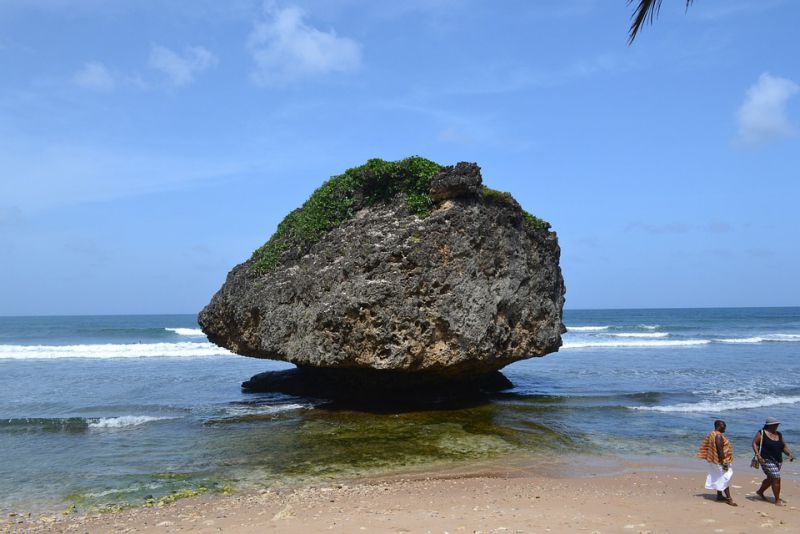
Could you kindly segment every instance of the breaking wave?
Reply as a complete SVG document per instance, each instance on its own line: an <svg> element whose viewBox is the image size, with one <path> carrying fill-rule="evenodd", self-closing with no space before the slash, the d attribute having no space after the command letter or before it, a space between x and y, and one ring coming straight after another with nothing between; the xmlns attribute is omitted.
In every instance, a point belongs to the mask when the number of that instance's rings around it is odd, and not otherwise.
<svg viewBox="0 0 800 534"><path fill-rule="evenodd" d="M635 333L629 333L617 333L609 334L615 337L628 338L665 338L669 336L669 333L661 332Z"/></svg>
<svg viewBox="0 0 800 534"><path fill-rule="evenodd" d="M713 413L732 410L760 408L786 404L791 404L800 403L800 396L778 396L753 399L722 401L704 401L696 403L684 403L672 405L660 406L635 406L629 408L634 410L663 412L670 412L693 413L700 412Z"/></svg>
<svg viewBox="0 0 800 534"><path fill-rule="evenodd" d="M685 339L667 339L671 334L658 332L648 333L626 333L604 333L604 337L621 338L612 340L604 340L598 337L591 339L569 340L565 339L561 349L608 348L646 348L699 346L713 343L734 344L781 343L800 342L800 334L771 334L742 338Z"/></svg>
<svg viewBox="0 0 800 534"><path fill-rule="evenodd" d="M107 418L91 419L88 420L88 427L96 429L113 429L137 426L154 421L173 419L173 417L139 416L128 415L128 416L111 417Z"/></svg>
<svg viewBox="0 0 800 534"><path fill-rule="evenodd" d="M686 340L630 340L608 341L582 341L572 342L568 341L563 344L561 349L605 348L647 348L666 347L695 346L706 345L712 342L710 340L700 339L690 339Z"/></svg>
<svg viewBox="0 0 800 534"><path fill-rule="evenodd" d="M715 339L716 342L734 344L751 344L769 342L800 342L800 335L794 334L769 334L769 335L749 337L747 338L725 338Z"/></svg>
<svg viewBox="0 0 800 534"><path fill-rule="evenodd" d="M751 337L749 338L726 338L716 339L715 341L723 343L738 344L747 344L760 343L766 340L761 337Z"/></svg>
<svg viewBox="0 0 800 534"><path fill-rule="evenodd" d="M609 329L609 326L568 326L567 329L570 332L589 332L604 331Z"/></svg>
<svg viewBox="0 0 800 534"><path fill-rule="evenodd" d="M174 357L197 357L231 355L227 350L207 342L180 342L178 343L150 343L106 344L52 345L0 345L0 359L43 359L76 358L107 359L114 358Z"/></svg>
<svg viewBox="0 0 800 534"><path fill-rule="evenodd" d="M172 332L178 335L184 336L201 337L205 337L205 335L201 329L197 328L165 328L165 330Z"/></svg>
<svg viewBox="0 0 800 534"><path fill-rule="evenodd" d="M81 432L90 429L102 429L121 428L138 426L155 421L174 419L177 417L134 415L125 415L127 416L86 418L82 417L54 418L20 418L0 419L0 429L8 431L16 431Z"/></svg>

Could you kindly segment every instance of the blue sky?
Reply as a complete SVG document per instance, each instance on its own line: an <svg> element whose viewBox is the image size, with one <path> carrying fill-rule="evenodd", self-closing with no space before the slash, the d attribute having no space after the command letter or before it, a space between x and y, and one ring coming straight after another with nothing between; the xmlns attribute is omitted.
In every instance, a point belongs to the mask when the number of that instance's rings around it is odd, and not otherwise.
<svg viewBox="0 0 800 534"><path fill-rule="evenodd" d="M0 14L0 314L195 313L208 301L228 271L267 239L281 219L328 177L373 157L396 160L415 153L448 165L462 160L479 162L487 185L512 192L526 209L551 222L559 235L569 308L800 305L800 209L800 66L795 53L800 4L787 0L697 0L686 13L681 0L665 0L659 20L628 47L626 41L630 10L624 0L483 1L449 0L378 2L367 0L211 1L2 0Z"/></svg>

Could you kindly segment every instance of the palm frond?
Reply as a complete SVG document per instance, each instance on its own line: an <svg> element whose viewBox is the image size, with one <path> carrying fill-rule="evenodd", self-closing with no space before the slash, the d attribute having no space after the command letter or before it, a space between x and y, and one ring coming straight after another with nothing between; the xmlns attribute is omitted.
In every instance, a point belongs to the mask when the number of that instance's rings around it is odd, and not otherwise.
<svg viewBox="0 0 800 534"><path fill-rule="evenodd" d="M631 18L632 22L630 27L628 43L631 44L635 39L645 22L652 24L654 20L658 16L662 2L662 0L638 0L638 3ZM686 0L686 10L693 1L694 0ZM628 5L633 4L636 0L628 0Z"/></svg>

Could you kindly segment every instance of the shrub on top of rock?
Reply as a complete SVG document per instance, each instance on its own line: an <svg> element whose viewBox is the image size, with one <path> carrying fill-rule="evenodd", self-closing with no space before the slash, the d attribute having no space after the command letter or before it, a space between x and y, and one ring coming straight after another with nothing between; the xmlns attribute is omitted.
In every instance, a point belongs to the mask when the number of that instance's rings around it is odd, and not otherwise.
<svg viewBox="0 0 800 534"><path fill-rule="evenodd" d="M298 248L301 255L329 231L352 218L356 211L364 207L389 200L399 194L405 194L408 208L420 217L428 216L433 206L430 191L431 178L442 169L441 165L421 157L416 156L393 162L375 158L361 166L352 168L339 175L332 177L314 192L304 204L287 215L279 225L274 235L261 247L254 252L252 257L255 261L252 270L261 273L275 269L280 264L283 253L292 248Z"/></svg>
<svg viewBox="0 0 800 534"><path fill-rule="evenodd" d="M356 212L365 207L390 200L399 195L404 196L406 205L411 212L421 218L428 217L438 202L449 198L482 194L486 199L520 207L511 195L481 186L480 168L475 164L461 162L454 166L446 167L417 155L401 160L392 162L376 158L331 178L318 188L302 206L289 213L280 224L271 238L253 253L251 272L264 273L278 268L286 252L294 250L293 258L302 256L327 233L353 217ZM525 223L536 229L549 230L550 224L524 211Z"/></svg>

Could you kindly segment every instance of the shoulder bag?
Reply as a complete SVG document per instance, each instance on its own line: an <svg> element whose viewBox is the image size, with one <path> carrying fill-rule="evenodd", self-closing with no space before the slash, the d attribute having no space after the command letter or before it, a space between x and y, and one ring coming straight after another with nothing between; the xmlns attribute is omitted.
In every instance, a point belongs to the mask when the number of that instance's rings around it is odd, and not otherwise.
<svg viewBox="0 0 800 534"><path fill-rule="evenodd" d="M760 468L760 464L758 460L758 456L760 456L763 443L764 436L764 432L765 431L761 430L761 439L759 443L759 448L758 455L754 455L752 459L751 458L750 466L755 469L759 469Z"/></svg>

